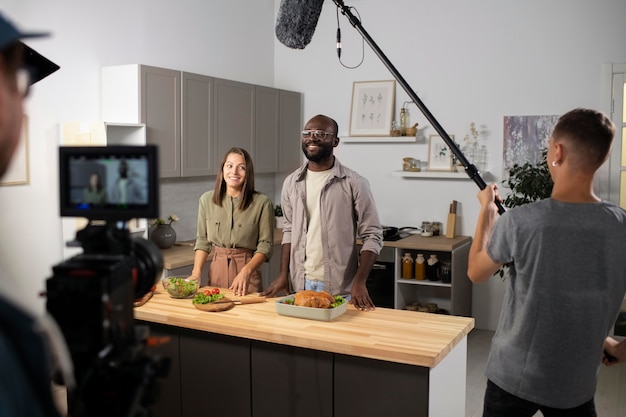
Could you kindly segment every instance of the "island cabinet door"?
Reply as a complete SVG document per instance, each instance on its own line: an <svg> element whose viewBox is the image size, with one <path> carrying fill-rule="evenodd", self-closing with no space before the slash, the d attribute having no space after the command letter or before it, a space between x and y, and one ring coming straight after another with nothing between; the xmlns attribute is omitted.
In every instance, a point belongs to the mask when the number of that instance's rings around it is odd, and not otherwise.
<svg viewBox="0 0 626 417"><path fill-rule="evenodd" d="M251 416L250 351L250 341L246 339L180 328L180 362L182 417L219 416Z"/></svg>
<svg viewBox="0 0 626 417"><path fill-rule="evenodd" d="M334 416L366 416L425 417L429 416L429 368L421 367L351 356L336 354L334 365Z"/></svg>
<svg viewBox="0 0 626 417"><path fill-rule="evenodd" d="M253 417L333 417L333 357L332 353L262 342L252 341L251 358L252 392ZM347 416L356 415L351 412L343 415Z"/></svg>
<svg viewBox="0 0 626 417"><path fill-rule="evenodd" d="M157 389L157 393L155 403L148 407L152 417L181 417L180 384L179 349L179 339L178 328L152 323L138 321L137 326L149 326L150 336L159 338L162 337L169 337L169 342L149 348L147 353L155 360L168 360L170 365L166 367L167 375L163 377L157 377L155 381Z"/></svg>

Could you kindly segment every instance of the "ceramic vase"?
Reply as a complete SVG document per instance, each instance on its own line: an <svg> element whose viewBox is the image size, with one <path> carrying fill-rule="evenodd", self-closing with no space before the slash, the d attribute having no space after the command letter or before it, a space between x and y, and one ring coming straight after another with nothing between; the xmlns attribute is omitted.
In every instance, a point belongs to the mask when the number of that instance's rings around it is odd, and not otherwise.
<svg viewBox="0 0 626 417"><path fill-rule="evenodd" d="M150 235L150 239L161 249L165 249L169 248L173 246L176 240L176 233L170 224L161 224L154 227Z"/></svg>

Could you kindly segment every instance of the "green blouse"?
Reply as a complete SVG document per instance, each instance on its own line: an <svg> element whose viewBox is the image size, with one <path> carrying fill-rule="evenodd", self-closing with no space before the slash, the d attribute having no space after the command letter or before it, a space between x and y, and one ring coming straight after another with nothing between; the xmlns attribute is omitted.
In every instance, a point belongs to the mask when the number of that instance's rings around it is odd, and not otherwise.
<svg viewBox="0 0 626 417"><path fill-rule="evenodd" d="M275 224L273 205L270 199L264 194L256 193L250 206L244 212L238 208L239 199L225 196L220 207L212 202L214 191L208 191L201 196L199 202L196 243L194 250L200 249L210 253L213 245L225 248L246 248L265 255L268 260L272 257L273 245L273 239Z"/></svg>

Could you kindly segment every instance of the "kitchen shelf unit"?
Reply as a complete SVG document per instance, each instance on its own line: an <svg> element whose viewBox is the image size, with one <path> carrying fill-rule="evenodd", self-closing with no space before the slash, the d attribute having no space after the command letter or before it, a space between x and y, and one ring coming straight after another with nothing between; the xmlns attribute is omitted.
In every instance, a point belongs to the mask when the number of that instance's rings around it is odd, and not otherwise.
<svg viewBox="0 0 626 417"><path fill-rule="evenodd" d="M391 242L395 248L395 269L394 274L395 280L394 305L395 309L406 309L407 305L418 302L422 305L430 303L436 303L440 309L444 309L453 315L470 317L471 313L472 284L467 275L468 258L471 238L467 236L458 236L454 238L448 238L441 236L423 237L419 235L413 235L409 237L396 242ZM440 262L450 262L451 268L451 283L436 281L409 279L401 279L402 257L407 251L414 260L416 256L420 252L427 260L430 254L435 254Z"/></svg>

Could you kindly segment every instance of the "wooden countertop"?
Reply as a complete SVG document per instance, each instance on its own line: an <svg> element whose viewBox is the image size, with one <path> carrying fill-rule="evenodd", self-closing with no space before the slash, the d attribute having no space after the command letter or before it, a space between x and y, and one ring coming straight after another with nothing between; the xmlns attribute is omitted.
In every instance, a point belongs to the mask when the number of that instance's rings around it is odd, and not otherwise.
<svg viewBox="0 0 626 417"><path fill-rule="evenodd" d="M439 236L423 237L417 233L396 241L385 241L384 246L394 247L404 249L409 249L433 251L451 251L458 247L471 242L471 237L467 236L457 236L453 238L447 238L444 236Z"/></svg>
<svg viewBox="0 0 626 417"><path fill-rule="evenodd" d="M381 308L365 312L357 310L349 304L346 313L329 322L303 319L279 315L275 310L275 301L281 298L268 299L265 303L238 305L228 311L218 312L203 312L193 307L191 299L172 299L159 284L153 296L144 306L135 308L135 318L139 320L261 341L329 352L432 368L436 366L474 327L474 319L470 318ZM232 291L221 289L226 296L232 296Z"/></svg>

